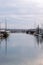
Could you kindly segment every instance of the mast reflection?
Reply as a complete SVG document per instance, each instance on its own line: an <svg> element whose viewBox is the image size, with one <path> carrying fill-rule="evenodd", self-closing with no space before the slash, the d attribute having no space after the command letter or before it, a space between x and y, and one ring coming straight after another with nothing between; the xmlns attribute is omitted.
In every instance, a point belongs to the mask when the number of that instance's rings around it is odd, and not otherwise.
<svg viewBox="0 0 43 65"><path fill-rule="evenodd" d="M0 41L0 54L1 52L1 39Z"/></svg>
<svg viewBox="0 0 43 65"><path fill-rule="evenodd" d="M35 36L36 41L38 46L40 46L38 45L43 43L43 37L41 36Z"/></svg>
<svg viewBox="0 0 43 65"><path fill-rule="evenodd" d="M1 46L2 48L1 44L4 39L5 41L5 55L7 55L7 42L8 36L7 38L3 37L5 38L0 38L0 52L1 50Z"/></svg>
<svg viewBox="0 0 43 65"><path fill-rule="evenodd" d="M5 40L5 55L7 55L7 37Z"/></svg>

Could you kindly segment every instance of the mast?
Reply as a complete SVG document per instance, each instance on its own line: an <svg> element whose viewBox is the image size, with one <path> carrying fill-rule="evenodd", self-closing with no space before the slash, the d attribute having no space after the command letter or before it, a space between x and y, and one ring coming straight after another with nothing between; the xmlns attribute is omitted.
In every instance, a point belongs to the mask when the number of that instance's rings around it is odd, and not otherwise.
<svg viewBox="0 0 43 65"><path fill-rule="evenodd" d="M5 33L7 30L7 26L6 17L5 20Z"/></svg>

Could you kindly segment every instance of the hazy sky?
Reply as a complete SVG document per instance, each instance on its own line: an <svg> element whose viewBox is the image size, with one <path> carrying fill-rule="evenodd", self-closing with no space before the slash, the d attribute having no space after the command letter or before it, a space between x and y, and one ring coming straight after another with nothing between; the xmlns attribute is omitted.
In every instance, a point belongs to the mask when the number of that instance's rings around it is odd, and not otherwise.
<svg viewBox="0 0 43 65"><path fill-rule="evenodd" d="M31 27L30 24L31 24L31 25L39 23L40 25L40 22L43 23L43 0L0 0L0 17L8 17L9 19L9 17L13 19L14 19L15 22L13 22L17 24L18 22L20 25L18 26L21 26L21 21L22 22L22 26L26 28L28 27L27 25L29 25L29 27ZM15 20L16 18L16 22ZM11 23L11 20L10 21ZM36 23L34 23L34 22L35 22ZM16 24L16 26L17 26L17 25ZM33 24L32 24L32 23L33 23Z"/></svg>

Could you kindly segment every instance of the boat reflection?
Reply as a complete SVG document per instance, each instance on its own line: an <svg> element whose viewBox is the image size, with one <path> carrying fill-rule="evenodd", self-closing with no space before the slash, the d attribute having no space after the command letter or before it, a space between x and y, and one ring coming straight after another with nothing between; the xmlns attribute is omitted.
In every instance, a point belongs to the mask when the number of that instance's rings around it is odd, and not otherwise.
<svg viewBox="0 0 43 65"><path fill-rule="evenodd" d="M35 36L36 41L38 46L41 44L43 44L43 37L41 36Z"/></svg>
<svg viewBox="0 0 43 65"><path fill-rule="evenodd" d="M2 45L1 44L4 39L5 41L5 47L4 45L5 49L4 52L5 50L5 55L7 55L7 41L8 37L3 37L1 38L0 39L0 52L1 50Z"/></svg>
<svg viewBox="0 0 43 65"><path fill-rule="evenodd" d="M7 37L1 38L0 39L0 52L1 50L3 39L5 42L4 48L6 49L4 49L5 53L6 56L7 54L7 44L9 37L6 38ZM37 43L37 46L40 46L38 45L43 44L43 37L41 36L34 36L33 39L35 42L35 46ZM32 39L32 38L31 37L31 39ZM3 44L4 44L4 43L3 42Z"/></svg>
<svg viewBox="0 0 43 65"><path fill-rule="evenodd" d="M5 40L5 55L7 55L7 37Z"/></svg>

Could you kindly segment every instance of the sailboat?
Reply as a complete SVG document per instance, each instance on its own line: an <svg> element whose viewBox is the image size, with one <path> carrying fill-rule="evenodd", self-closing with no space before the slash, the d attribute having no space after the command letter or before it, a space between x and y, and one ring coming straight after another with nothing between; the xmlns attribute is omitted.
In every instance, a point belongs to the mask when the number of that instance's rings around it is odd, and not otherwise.
<svg viewBox="0 0 43 65"><path fill-rule="evenodd" d="M0 38L6 38L10 35L9 34L7 30L7 23L5 19L5 30L0 30Z"/></svg>
<svg viewBox="0 0 43 65"><path fill-rule="evenodd" d="M43 32L40 30L43 30L39 28L39 24L38 27L37 27L35 32L34 35L37 36L42 36L43 38Z"/></svg>

